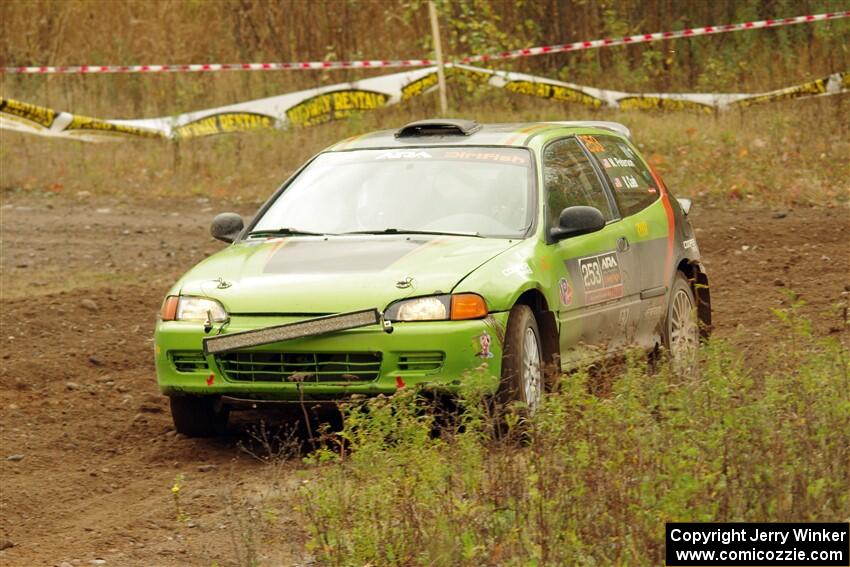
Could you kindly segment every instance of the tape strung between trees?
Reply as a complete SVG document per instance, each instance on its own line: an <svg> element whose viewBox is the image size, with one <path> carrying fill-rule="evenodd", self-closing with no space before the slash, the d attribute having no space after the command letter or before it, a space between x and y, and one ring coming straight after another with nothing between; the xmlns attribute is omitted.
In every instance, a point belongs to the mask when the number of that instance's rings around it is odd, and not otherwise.
<svg viewBox="0 0 850 567"><path fill-rule="evenodd" d="M407 101L435 90L438 82L436 66L345 83L341 83L169 117L127 120L90 118L11 99L0 98L0 128L43 136L90 141L133 138L153 138L178 140L226 133L316 125ZM669 93L631 93L584 86L521 73L497 71L459 64L446 65L447 78L460 78L521 94L598 108L674 111L684 110L709 113L787 100L850 92L850 72L843 72L785 88L758 94Z"/></svg>

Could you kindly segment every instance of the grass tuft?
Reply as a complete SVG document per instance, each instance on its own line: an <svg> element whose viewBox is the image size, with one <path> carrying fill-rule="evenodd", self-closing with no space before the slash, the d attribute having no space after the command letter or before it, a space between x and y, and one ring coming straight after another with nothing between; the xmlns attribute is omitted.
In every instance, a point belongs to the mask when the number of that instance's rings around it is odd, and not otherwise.
<svg viewBox="0 0 850 567"><path fill-rule="evenodd" d="M783 312L769 367L750 368L733 345L720 340L704 347L699 373L681 377L665 367L650 375L640 356L628 363L604 398L594 394L591 375L584 371L565 376L535 416L496 440L492 434L495 426L488 400L473 388L464 395L466 410L447 426L429 401L412 390L347 407L343 430L331 435L333 443L306 458L314 477L296 495L310 550L325 565L646 565L662 563L665 521L847 521L850 504L850 384L848 380L848 349L838 341L814 338L793 310Z"/></svg>

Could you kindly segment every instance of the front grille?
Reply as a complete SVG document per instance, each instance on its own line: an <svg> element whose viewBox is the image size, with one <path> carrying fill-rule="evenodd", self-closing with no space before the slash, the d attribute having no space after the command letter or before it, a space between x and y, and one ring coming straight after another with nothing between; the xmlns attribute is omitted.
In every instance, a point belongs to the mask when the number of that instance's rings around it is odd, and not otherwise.
<svg viewBox="0 0 850 567"><path fill-rule="evenodd" d="M412 352L410 353L401 353L398 358L398 369L404 371L434 371L442 368L445 356L443 352Z"/></svg>
<svg viewBox="0 0 850 567"><path fill-rule="evenodd" d="M376 379L379 375L382 357L380 353L290 353L254 351L233 351L216 356L216 362L228 380L244 382L367 382Z"/></svg>
<svg viewBox="0 0 850 567"><path fill-rule="evenodd" d="M173 365L176 371L181 372L205 372L209 370L207 361L203 353L199 351L170 351L169 354Z"/></svg>

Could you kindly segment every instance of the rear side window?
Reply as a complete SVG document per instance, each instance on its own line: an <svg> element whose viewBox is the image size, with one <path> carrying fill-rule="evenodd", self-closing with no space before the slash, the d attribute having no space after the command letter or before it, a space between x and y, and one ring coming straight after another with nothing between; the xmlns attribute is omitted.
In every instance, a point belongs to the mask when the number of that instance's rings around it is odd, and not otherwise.
<svg viewBox="0 0 850 567"><path fill-rule="evenodd" d="M543 172L547 203L547 219L550 226L557 226L560 213L564 208L580 205L593 206L600 210L606 220L611 220L613 216L609 202L602 184L591 163L575 138L567 138L550 143L545 149L543 156Z"/></svg>
<svg viewBox="0 0 850 567"><path fill-rule="evenodd" d="M613 191L622 216L628 216L638 212L656 200L659 195L657 184L648 168L632 148L623 140L610 136L581 136L582 141L598 162Z"/></svg>

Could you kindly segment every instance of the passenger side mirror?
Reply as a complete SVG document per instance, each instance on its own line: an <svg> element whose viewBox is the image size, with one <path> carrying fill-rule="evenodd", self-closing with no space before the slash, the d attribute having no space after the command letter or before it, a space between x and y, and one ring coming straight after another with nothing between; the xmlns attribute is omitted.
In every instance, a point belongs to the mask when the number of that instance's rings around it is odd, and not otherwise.
<svg viewBox="0 0 850 567"><path fill-rule="evenodd" d="M213 220L210 230L211 235L217 239L231 244L238 236L244 228L244 222L240 215L230 212L218 214Z"/></svg>
<svg viewBox="0 0 850 567"><path fill-rule="evenodd" d="M564 209L561 213L559 219L559 226L551 229L550 235L553 241L557 241L576 236L594 232L604 228L606 222L604 216L597 208L589 206L573 206Z"/></svg>
<svg viewBox="0 0 850 567"><path fill-rule="evenodd" d="M692 201L687 198L676 198L681 208L684 215L687 216L689 213L692 205Z"/></svg>

